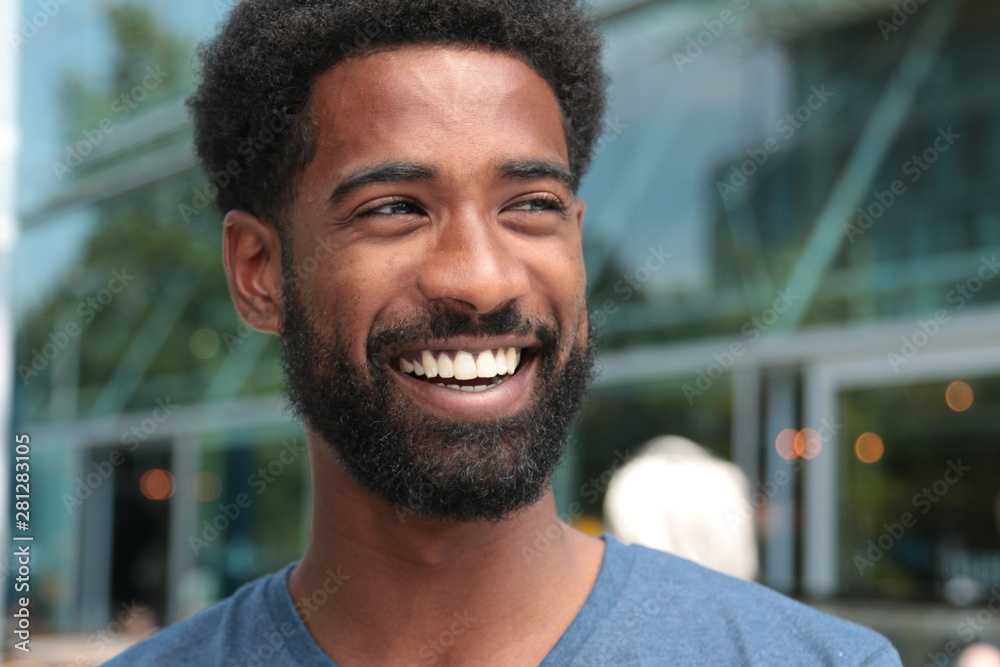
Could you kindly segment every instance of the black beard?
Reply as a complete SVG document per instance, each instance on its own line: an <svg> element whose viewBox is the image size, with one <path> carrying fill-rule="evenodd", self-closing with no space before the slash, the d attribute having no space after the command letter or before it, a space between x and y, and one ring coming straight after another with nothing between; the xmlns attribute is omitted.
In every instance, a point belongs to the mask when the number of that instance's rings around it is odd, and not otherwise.
<svg viewBox="0 0 1000 667"><path fill-rule="evenodd" d="M330 447L351 476L397 509L435 518L465 521L497 521L538 501L547 489L553 472L566 451L570 425L579 412L594 374L595 350L593 328L588 328L587 338L572 348L563 368L556 368L562 333L559 326L523 319L514 305L479 318L449 309L435 309L419 322L391 325L370 333L367 342L367 368L357 368L335 335L324 336L313 329L297 290L295 276L285 274L283 364L287 380L286 394L297 413ZM389 376L389 367L402 348L413 344L462 334L483 336L534 335L542 343L536 354L536 384L528 407L513 416L481 420L448 419L421 412Z"/></svg>

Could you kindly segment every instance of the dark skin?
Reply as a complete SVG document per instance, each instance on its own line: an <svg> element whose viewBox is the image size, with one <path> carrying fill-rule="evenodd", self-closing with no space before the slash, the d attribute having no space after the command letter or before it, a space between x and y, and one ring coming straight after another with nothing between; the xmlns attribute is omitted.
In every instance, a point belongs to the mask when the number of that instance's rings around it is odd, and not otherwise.
<svg viewBox="0 0 1000 667"><path fill-rule="evenodd" d="M568 155L558 104L550 87L533 69L512 55L449 47L409 46L337 64L316 81L312 103L318 122L318 151L300 178L297 196L289 211L293 256L300 269L322 241L332 254L312 271L300 272L300 290L313 326L336 336L363 369L367 335L377 323L404 320L437 301L479 316L515 302L525 316L561 324L560 364L586 336L585 283L581 236L584 205L566 181ZM551 490L537 503L498 523L444 521L397 510L359 484L343 470L329 446L307 428L313 491L313 510L307 551L289 579L293 600L308 598L338 569L350 579L306 620L319 646L341 666L426 664L429 649L438 665L538 665L562 636L592 590L604 554L604 543L559 523ZM225 265L233 298L242 316L261 330L281 334L282 286L279 237L272 226L246 212L233 210L225 219ZM481 393L460 392L418 381L393 370L390 378L411 409L474 420L524 409L538 380L527 366L518 379ZM425 349L531 348L533 340L452 340L421 342ZM344 192L347 178L388 163L409 165ZM522 552L547 531L559 535L530 563ZM450 631L457 635L451 647L427 648ZM472 621L456 625L456 613Z"/></svg>

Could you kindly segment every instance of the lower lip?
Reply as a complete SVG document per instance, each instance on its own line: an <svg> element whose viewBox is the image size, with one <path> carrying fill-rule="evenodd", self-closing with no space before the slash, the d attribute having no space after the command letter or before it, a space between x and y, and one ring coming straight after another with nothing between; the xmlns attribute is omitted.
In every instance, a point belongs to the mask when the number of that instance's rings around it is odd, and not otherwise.
<svg viewBox="0 0 1000 667"><path fill-rule="evenodd" d="M407 392L420 402L450 416L481 418L501 416L516 411L526 400L535 371L537 356L533 355L520 366L518 372L487 390L476 392L450 389L425 380L419 380L397 369L392 369L392 374Z"/></svg>

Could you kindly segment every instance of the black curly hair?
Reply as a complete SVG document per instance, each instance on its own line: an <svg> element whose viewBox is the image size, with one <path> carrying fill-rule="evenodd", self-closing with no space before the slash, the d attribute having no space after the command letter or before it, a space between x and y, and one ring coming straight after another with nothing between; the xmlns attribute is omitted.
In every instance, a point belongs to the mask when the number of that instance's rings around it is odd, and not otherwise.
<svg viewBox="0 0 1000 667"><path fill-rule="evenodd" d="M201 47L202 81L187 102L194 121L196 151L214 187L209 188L220 211L244 209L277 226L285 207L294 199L297 178L312 159L315 149L315 123L309 104L314 79L338 62L406 44L458 44L512 53L528 62L552 87L562 110L571 170L578 181L588 167L595 142L601 130L605 103L606 77L600 64L601 38L594 20L581 8L581 0L243 0L231 12L217 37Z"/></svg>

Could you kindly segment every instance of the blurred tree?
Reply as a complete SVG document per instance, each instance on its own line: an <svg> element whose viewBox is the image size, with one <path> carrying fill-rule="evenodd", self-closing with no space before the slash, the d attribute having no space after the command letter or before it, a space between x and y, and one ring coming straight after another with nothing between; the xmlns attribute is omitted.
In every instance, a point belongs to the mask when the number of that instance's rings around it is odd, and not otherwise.
<svg viewBox="0 0 1000 667"><path fill-rule="evenodd" d="M87 210L93 214L93 229L77 264L44 302L25 317L19 329L18 374L23 383L22 404L40 408L53 388L81 387L78 410L82 414L152 405L157 397L170 396L175 403L201 400L213 376L230 354L239 354L244 348L224 345L224 339L242 341L249 333L240 326L229 298L220 261L220 220L211 210L199 210L198 216L183 216L181 205L192 205L207 182L197 170L189 169L94 203ZM109 76L103 79L79 70L68 70L60 84L64 139L73 146L87 133L101 132L104 144L79 166L65 174L65 186L84 200L97 183L113 183L118 176L157 162L171 151L184 150L192 143L188 124L168 128L144 142L123 142L131 129L168 105L178 103L191 89L189 57L193 50L190 40L168 33L151 7L119 3L107 9L107 24L114 47ZM268 372L250 383L249 391L274 389L275 374ZM277 348L271 341L267 354L276 359ZM29 419L44 416L32 409ZM63 348L54 356L52 345Z"/></svg>

